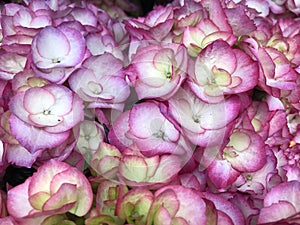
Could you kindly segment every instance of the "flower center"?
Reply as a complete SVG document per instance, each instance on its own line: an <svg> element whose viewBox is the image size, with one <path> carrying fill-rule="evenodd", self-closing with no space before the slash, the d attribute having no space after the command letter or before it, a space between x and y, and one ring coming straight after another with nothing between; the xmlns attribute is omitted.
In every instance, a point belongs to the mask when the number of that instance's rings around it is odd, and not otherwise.
<svg viewBox="0 0 300 225"><path fill-rule="evenodd" d="M50 115L51 113L51 111L49 110L44 110L43 113L45 115Z"/></svg>
<svg viewBox="0 0 300 225"><path fill-rule="evenodd" d="M157 131L159 132L153 134L153 136L159 139L165 140L165 133L161 130Z"/></svg>
<svg viewBox="0 0 300 225"><path fill-rule="evenodd" d="M54 58L56 59L52 59L52 63L54 64L58 64L62 62L61 61L59 58Z"/></svg>
<svg viewBox="0 0 300 225"><path fill-rule="evenodd" d="M196 115L198 114L194 115L193 114L192 118L195 123L200 123L200 115Z"/></svg>

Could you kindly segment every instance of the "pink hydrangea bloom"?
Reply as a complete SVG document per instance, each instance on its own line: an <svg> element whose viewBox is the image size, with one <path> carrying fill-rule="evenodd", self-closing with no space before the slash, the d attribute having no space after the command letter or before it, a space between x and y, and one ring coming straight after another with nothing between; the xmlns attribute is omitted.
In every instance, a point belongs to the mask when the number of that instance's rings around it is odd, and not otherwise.
<svg viewBox="0 0 300 225"><path fill-rule="evenodd" d="M64 86L51 84L41 87L33 87L25 91L16 93L12 98L9 105L12 114L9 121L12 133L22 145L31 151L35 151L39 149L56 147L68 138L70 130L83 119L83 107L82 100L70 90ZM28 139L27 133L35 134Z"/></svg>
<svg viewBox="0 0 300 225"><path fill-rule="evenodd" d="M64 26L56 27L48 26L43 29L35 36L31 47L32 49L32 53L33 61L36 66L41 69L46 69L66 67L73 67L81 62L85 54L85 41L83 35L78 30Z"/></svg>
<svg viewBox="0 0 300 225"><path fill-rule="evenodd" d="M139 99L148 98L169 99L180 87L186 77L188 61L187 60L187 54L186 50L183 46L176 44L169 44L165 45L151 45L144 47L138 48L136 54L133 55L131 62L130 73L133 75L129 77L137 93Z"/></svg>
<svg viewBox="0 0 300 225"><path fill-rule="evenodd" d="M115 58L112 54L108 53L103 53L105 54L90 57L85 61L80 69L74 72L71 76L68 81L72 90L76 92L84 101L89 103L87 108L113 108L122 111L123 109L125 100L127 99L130 93L129 87L125 79L125 75L123 69L123 63L119 59Z"/></svg>
<svg viewBox="0 0 300 225"><path fill-rule="evenodd" d="M12 216L22 224L26 224L26 220L38 220L41 218L45 218L52 215L69 212L78 216L84 216L90 208L92 204L92 189L87 179L83 174L66 163L51 160L39 167L37 172L23 183L9 190L7 198L7 203L9 214Z"/></svg>
<svg viewBox="0 0 300 225"><path fill-rule="evenodd" d="M188 83L193 92L201 99L206 102L215 103L222 101L225 95L241 93L250 90L258 84L258 66L249 56L239 49L233 49L225 42L221 40L217 40L205 48L197 57L193 69L189 74Z"/></svg>

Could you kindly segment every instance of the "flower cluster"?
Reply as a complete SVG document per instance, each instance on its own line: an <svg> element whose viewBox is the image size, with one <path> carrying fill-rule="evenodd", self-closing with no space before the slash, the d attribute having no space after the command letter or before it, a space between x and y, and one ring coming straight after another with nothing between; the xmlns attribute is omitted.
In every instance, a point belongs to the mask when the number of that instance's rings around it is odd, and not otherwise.
<svg viewBox="0 0 300 225"><path fill-rule="evenodd" d="M142 9L128 0L112 1L97 1L25 0L21 3L8 3L1 6L0 93L0 171L0 224L15 225L46 224L169 225L173 224L196 225L300 224L300 121L300 20L300 5L298 0L176 0L164 6L158 4L145 16L134 16Z"/></svg>

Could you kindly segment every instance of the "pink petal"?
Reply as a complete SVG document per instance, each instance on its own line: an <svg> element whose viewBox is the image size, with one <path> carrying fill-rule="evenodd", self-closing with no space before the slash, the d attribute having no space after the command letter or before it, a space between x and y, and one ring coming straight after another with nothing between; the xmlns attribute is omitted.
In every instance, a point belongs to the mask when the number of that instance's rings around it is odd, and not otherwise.
<svg viewBox="0 0 300 225"><path fill-rule="evenodd" d="M297 212L299 212L300 210L300 204L298 196L298 193L300 193L300 182L298 181L291 181L286 183L282 183L272 188L271 190L266 196L264 200L264 206L266 207L270 206L274 203L279 203L277 202L285 201L289 202L293 204Z"/></svg>
<svg viewBox="0 0 300 225"><path fill-rule="evenodd" d="M69 54L71 47L67 37L66 36L62 31L56 28L50 26L46 27L37 35L33 41L33 47L36 47L36 49L33 53L33 55L34 61L35 59L35 54L39 54L41 58L42 57L48 60L56 59L66 55ZM34 62L38 64L38 60ZM37 53L34 52L37 51Z"/></svg>
<svg viewBox="0 0 300 225"><path fill-rule="evenodd" d="M27 149L20 145L8 145L6 151L6 158L8 162L14 164L18 166L24 167L28 167L28 168L32 167L32 165L41 154L43 152L39 151L32 153L30 153Z"/></svg>
<svg viewBox="0 0 300 225"><path fill-rule="evenodd" d="M25 216L29 215L33 208L30 204L29 200L27 199L29 198L28 193L28 189L32 178L28 178L24 183L17 186L9 190L7 194L7 208L10 215L17 218L25 217Z"/></svg>
<svg viewBox="0 0 300 225"><path fill-rule="evenodd" d="M232 168L230 163L229 162L225 160L221 160L215 159L215 160L208 168L208 176L214 185L218 188L225 188L233 183L237 178L240 174L239 172Z"/></svg>
<svg viewBox="0 0 300 225"><path fill-rule="evenodd" d="M28 191L30 196L40 192L51 193L50 190L50 185L54 176L60 173L69 169L71 167L68 164L52 160L50 160L38 168L38 172L33 175L31 179L32 181L31 183Z"/></svg>
<svg viewBox="0 0 300 225"><path fill-rule="evenodd" d="M193 225L205 224L207 220L205 214L206 208L204 200L201 198L200 194L192 189L187 188L177 185L168 185L158 190L155 194L155 202L157 197L162 198L161 203L168 209L170 208L165 205L165 203L172 203L168 201L168 195L164 196L165 193L171 192L175 193L176 199L178 203L171 207L174 208L177 204L178 209L175 214L172 210L170 214L176 217L183 218L188 224ZM191 205L194 207L187 207Z"/></svg>
<svg viewBox="0 0 300 225"><path fill-rule="evenodd" d="M25 92L17 92L17 94L12 97L9 103L9 107L10 111L14 114L19 118L22 118L23 121L30 122L28 118L29 114L28 111L26 111L23 105L23 101L25 94Z"/></svg>
<svg viewBox="0 0 300 225"><path fill-rule="evenodd" d="M258 223L269 223L273 222L274 223L283 219L285 219L297 213L296 209L295 208L292 204L287 201L281 201L277 203L274 203L271 205L267 207L262 208L259 215L258 219Z"/></svg>
<svg viewBox="0 0 300 225"><path fill-rule="evenodd" d="M154 216L154 224L161 224L165 223L168 224L172 224L172 218L170 214L167 209L166 209L164 205L161 205L158 209Z"/></svg>
<svg viewBox="0 0 300 225"><path fill-rule="evenodd" d="M155 192L154 201L152 205L153 210L154 209L159 205L165 206L163 208L159 207L157 211L160 211L162 208L163 212L165 210L169 217L174 217L178 212L180 208L180 201L177 197L177 191L179 190L173 190L171 185L171 187L169 188L163 188L159 189ZM168 187L170 186L165 186Z"/></svg>
<svg viewBox="0 0 300 225"><path fill-rule="evenodd" d="M104 54L96 56L92 56L87 59L83 64L84 68L91 69L94 73L96 78L98 79L103 76L109 75L114 76L118 76L119 72L123 67L123 65L122 61L114 57L112 54L108 53L104 53Z"/></svg>
<svg viewBox="0 0 300 225"><path fill-rule="evenodd" d="M69 130L61 133L49 133L45 131L42 129L34 127L24 122L14 115L12 114L9 119L12 134L23 146L31 152L33 153L39 150L47 148L52 148L57 146L67 139L69 136L70 132Z"/></svg>
<svg viewBox="0 0 300 225"><path fill-rule="evenodd" d="M231 136L231 141L228 145L228 152L226 154L226 149L223 153L223 156L231 163L232 167L239 171L244 172L254 172L260 169L265 165L266 161L266 156L265 145L263 139L257 134L253 132L246 130L240 130L235 132ZM233 145L233 153L229 148ZM241 149L239 150L239 146Z"/></svg>
<svg viewBox="0 0 300 225"><path fill-rule="evenodd" d="M55 104L51 105L53 106L48 109L50 109L52 114L60 115L64 115L70 112L72 108L72 99L73 95L72 91L64 86L60 85L48 85L43 87L43 89L45 89L48 91L54 96L55 100Z"/></svg>
<svg viewBox="0 0 300 225"><path fill-rule="evenodd" d="M81 216L85 215L89 210L92 205L93 197L91 186L89 182L85 176L79 171L76 168L72 167L60 173L55 175L52 180L50 186L50 193L55 193L59 190L58 188L65 183L75 185L77 189L77 193L76 195L77 199L76 203L73 208L68 211L80 217Z"/></svg>
<svg viewBox="0 0 300 225"><path fill-rule="evenodd" d="M125 111L125 112L119 115L114 122L108 134L109 143L113 144L114 145L121 151L125 149L125 148L129 146L134 142L125 135L130 128L128 123L130 111Z"/></svg>
<svg viewBox="0 0 300 225"><path fill-rule="evenodd" d="M35 64L38 68L45 69L53 68L58 67L63 67L74 66L81 62L84 56L85 52L85 41L82 35L79 31L72 28L66 27L62 27L56 28L50 26L46 27L37 35L35 37L32 44L33 60Z"/></svg>
<svg viewBox="0 0 300 225"><path fill-rule="evenodd" d="M56 134L66 132L73 128L76 125L83 121L84 117L84 107L82 99L76 94L74 94L72 100L70 100L72 108L68 113L63 116L63 121L55 126L49 126L44 128L45 131ZM62 106L61 104L60 108ZM61 109L56 109L59 110Z"/></svg>
<svg viewBox="0 0 300 225"><path fill-rule="evenodd" d="M231 218L225 213L221 211L217 211L217 225L234 225L234 224Z"/></svg>
<svg viewBox="0 0 300 225"><path fill-rule="evenodd" d="M133 107L130 113L129 120L130 132L134 135L140 138L146 138L151 137L154 133L159 131L163 124L165 120L164 116L161 113L158 106L154 103L143 103L133 106ZM149 118L151 118L151 121L149 121Z"/></svg>
<svg viewBox="0 0 300 225"><path fill-rule="evenodd" d="M229 222L233 222L233 225L239 225L246 224L244 216L240 209L235 205L229 201L225 198L220 195L215 194L206 192L202 192L203 198L207 199L213 202L217 210L222 212L228 216L230 220L226 220L230 223L228 224L232 224ZM226 225L229 223L225 223ZM219 217L219 212L218 215Z"/></svg>
<svg viewBox="0 0 300 225"><path fill-rule="evenodd" d="M62 207L67 205L69 206L68 208L64 208L64 211L60 211L60 213L66 212L71 209L73 208L76 203L77 197L78 199L77 192L77 188L75 184L65 183L60 186L60 187L57 191L57 192L52 195L51 196L45 203L43 206L42 211L55 210L62 208Z"/></svg>

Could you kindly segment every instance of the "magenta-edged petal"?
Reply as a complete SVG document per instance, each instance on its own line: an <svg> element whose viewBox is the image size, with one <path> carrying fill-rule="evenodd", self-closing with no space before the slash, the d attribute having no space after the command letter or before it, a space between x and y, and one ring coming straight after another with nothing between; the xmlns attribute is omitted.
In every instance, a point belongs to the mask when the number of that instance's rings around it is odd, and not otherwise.
<svg viewBox="0 0 300 225"><path fill-rule="evenodd" d="M21 224L17 224L13 218L12 216L5 216L7 217L0 218L0 224L7 225L19 225Z"/></svg>
<svg viewBox="0 0 300 225"><path fill-rule="evenodd" d="M36 87L32 88L31 88L25 93L23 101L24 101L24 108L31 114L44 113L42 112L46 109L49 109L55 102L55 98L52 93L42 88Z"/></svg>
<svg viewBox="0 0 300 225"><path fill-rule="evenodd" d="M41 69L47 69L54 68L75 66L81 62L84 56L85 52L85 41L82 35L78 30L65 26L56 28L49 26L41 30L35 37L32 44L32 52L33 60L36 66Z"/></svg>
<svg viewBox="0 0 300 225"><path fill-rule="evenodd" d="M61 57L62 56L67 55L70 51L70 44L66 36L63 32L56 28L49 26L45 28L35 37L33 45L37 48L36 50L40 56L49 60L53 59L57 59ZM33 54L34 58L35 54Z"/></svg>
<svg viewBox="0 0 300 225"><path fill-rule="evenodd" d="M161 205L157 211L157 212L154 216L154 224L159 224L163 223L168 224L172 224L172 217L171 217L169 212L165 207L164 205Z"/></svg>
<svg viewBox="0 0 300 225"><path fill-rule="evenodd" d="M140 139L135 140L135 143L142 153L144 155L148 157L151 157L157 155L168 154L183 155L186 153L186 149L176 143L168 141L165 141L159 138L150 138L148 139L144 139L138 140Z"/></svg>
<svg viewBox="0 0 300 225"><path fill-rule="evenodd" d="M67 139L69 136L70 132L69 130L64 132L58 133L49 133L43 130L44 129L37 128L26 123L25 123L17 117L16 116L12 114L9 119L9 120L11 131L14 137L27 149L31 152L33 153L39 150L47 148L52 148L57 146Z"/></svg>
<svg viewBox="0 0 300 225"><path fill-rule="evenodd" d="M32 207L36 209L37 210L41 210L45 202L46 201L50 198L50 194L45 192L39 192L33 195L29 196L29 201Z"/></svg>
<svg viewBox="0 0 300 225"><path fill-rule="evenodd" d="M285 219L297 213L297 212L294 206L290 202L286 201L281 201L277 203L274 203L271 205L267 207L262 208L259 215L258 219L258 223L261 224L274 222L279 221L283 219Z"/></svg>
<svg viewBox="0 0 300 225"><path fill-rule="evenodd" d="M189 88L188 86L185 86L177 92L169 102L169 109L170 113L174 118L182 127L184 132L189 139L194 143L202 146L206 144L201 141L214 136L214 131L217 137L219 133L224 135L226 128L221 133L220 130L234 120L238 116L241 104L241 102L239 98L235 96L228 97L227 99L215 104L207 103L198 98ZM208 135L207 132L212 131L213 129L212 136ZM217 112L225 112L223 113L215 113Z"/></svg>
<svg viewBox="0 0 300 225"><path fill-rule="evenodd" d="M240 209L235 205L229 201L225 198L220 195L215 194L206 192L202 192L201 194L203 197L203 198L208 200L214 203L215 206L218 211L222 212L228 216L233 223L233 225L242 225L246 224L244 216Z"/></svg>
<svg viewBox="0 0 300 225"><path fill-rule="evenodd" d="M225 31L232 32L232 29L230 25L227 20L226 15L223 8L221 4L222 3L217 0L214 0L210 1L204 1L203 5L204 4L207 8L208 7L210 13L209 14L209 18L214 21L214 22L220 29ZM224 19L225 17L226 19Z"/></svg>
<svg viewBox="0 0 300 225"><path fill-rule="evenodd" d="M9 103L9 107L10 111L25 122L31 123L28 117L29 116L29 112L25 110L23 103L24 98L25 94L25 92L17 92L17 94L12 97Z"/></svg>
<svg viewBox="0 0 300 225"><path fill-rule="evenodd" d="M109 129L108 137L109 143L110 143L114 145L121 151L130 146L133 142L133 141L126 136L126 134L130 128L128 123L130 111L125 111L124 113L120 114L114 122L110 130Z"/></svg>
<svg viewBox="0 0 300 225"><path fill-rule="evenodd" d="M28 189L32 178L28 178L24 183L17 186L9 190L7 194L7 208L10 215L16 218L20 218L29 215L33 208L30 204L29 200L28 199Z"/></svg>
<svg viewBox="0 0 300 225"><path fill-rule="evenodd" d="M72 167L60 173L55 175L52 180L50 186L50 193L53 194L57 192L62 184L66 183L75 185L77 189L76 197L77 199L76 203L73 208L68 211L78 216L82 216L86 214L89 210L92 204L93 199L93 195L90 183L89 182L85 176L78 170L77 169Z"/></svg>
<svg viewBox="0 0 300 225"><path fill-rule="evenodd" d="M172 189L173 188L164 189L166 188L161 188L156 191L154 197L154 201L152 206L150 210L158 210L158 212L161 208L161 206L164 206L167 211L169 216L174 217L178 212L180 208L180 201L177 196L177 191ZM159 208L158 209L155 207L159 206Z"/></svg>
<svg viewBox="0 0 300 225"><path fill-rule="evenodd" d="M152 134L160 130L160 129L163 125L165 119L161 113L158 106L154 103L140 103L142 104L135 105L132 109L130 113L129 120L130 132L134 135L140 138L147 138L152 136ZM151 118L151 121L146 121L146 119L148 119Z"/></svg>
<svg viewBox="0 0 300 225"><path fill-rule="evenodd" d="M97 56L92 56L87 59L83 64L83 67L92 70L94 73L96 78L98 79L103 76L109 75L114 76L118 76L120 71L123 67L123 65L122 61L114 57L111 53L105 53Z"/></svg>
<svg viewBox="0 0 300 225"><path fill-rule="evenodd" d="M265 165L266 161L266 154L265 145L263 139L257 134L248 130L236 130L230 137L230 141L223 151L223 157L231 163L232 167L239 171L244 172L254 172L260 169Z"/></svg>
<svg viewBox="0 0 300 225"><path fill-rule="evenodd" d="M49 85L44 87L44 89L45 89L51 93L54 96L55 100L55 104L53 104L53 106L49 108L50 109L52 114L60 115L64 115L71 111L72 107L72 102L73 92L69 89L64 86L60 85Z"/></svg>
<svg viewBox="0 0 300 225"><path fill-rule="evenodd" d="M149 170L155 171L155 174L151 177L150 182L162 183L166 183L172 181L177 174L182 168L184 165L182 158L180 156L172 155L164 155L160 157L160 161L158 166L155 164L153 165L149 163L148 168L148 175L149 173L150 175Z"/></svg>
<svg viewBox="0 0 300 225"><path fill-rule="evenodd" d="M8 162L14 164L18 166L24 167L28 167L28 168L32 167L32 165L36 160L42 153L41 151L33 152L35 153L30 153L27 149L22 146L18 144L16 145L8 145L6 151L6 158Z"/></svg>
<svg viewBox="0 0 300 225"><path fill-rule="evenodd" d="M225 92L226 94L239 93L250 90L251 89L255 87L258 83L258 79L259 75L258 66L249 56L240 50L236 49L233 50L237 58L238 58L236 71L232 74L233 78L238 78L241 80L239 84L232 87L231 90Z"/></svg>
<svg viewBox="0 0 300 225"><path fill-rule="evenodd" d="M70 165L52 160L49 160L49 161L38 168L38 172L33 175L31 179L32 179L28 192L30 196L35 194L39 192L43 192L50 193L50 185L52 180L55 175L60 173L70 168Z"/></svg>
<svg viewBox="0 0 300 225"><path fill-rule="evenodd" d="M206 224L208 218L205 216L206 210L206 205L204 201L198 192L192 189L187 188L179 185L168 185L164 187L159 189L155 193L155 199L152 205L148 219L147 224L152 224L151 216L160 211L158 206L163 206L168 212L172 218L180 218L185 220L188 224L193 225ZM159 221L158 225L164 221ZM194 207L188 207L192 205Z"/></svg>
<svg viewBox="0 0 300 225"><path fill-rule="evenodd" d="M214 185L218 188L225 188L233 183L237 178L240 174L241 173L232 168L230 163L226 160L223 160L215 159L212 163L208 168L208 176Z"/></svg>
<svg viewBox="0 0 300 225"><path fill-rule="evenodd" d="M45 131L56 134L63 132L66 132L73 128L76 125L82 121L83 121L84 117L84 107L82 99L76 94L74 94L72 99L71 102L72 106L72 110L63 116L63 121L55 126L49 126L44 128Z"/></svg>
<svg viewBox="0 0 300 225"><path fill-rule="evenodd" d="M81 8L77 7L79 8L74 8L72 12L71 13L75 20L80 22L83 25L93 26L96 27L97 25L98 19L92 11L87 8Z"/></svg>
<svg viewBox="0 0 300 225"><path fill-rule="evenodd" d="M137 220L145 224L148 213L153 201L153 193L150 191L146 189L140 188L134 188L128 192L117 201L116 210L116 215L122 219L127 219L128 222L134 222L135 216L133 215L138 214L140 218L137 218ZM133 206L132 209L128 210L128 206Z"/></svg>
<svg viewBox="0 0 300 225"><path fill-rule="evenodd" d="M294 206L298 213L300 210L300 204L299 200L298 195L300 192L300 182L298 181L291 181L286 183L282 183L272 188L271 190L266 196L264 200L264 206L266 207L270 206L274 203L279 203L277 202L285 201L289 202L294 205Z"/></svg>
<svg viewBox="0 0 300 225"><path fill-rule="evenodd" d="M239 98L235 96L231 96L224 101L216 104L206 104L202 111L203 115L203 122L201 119L201 127L202 127L206 129L218 129L223 127L227 125L231 122L238 116L241 104L240 100ZM218 113L213 113L216 112L224 112L224 114Z"/></svg>
<svg viewBox="0 0 300 225"><path fill-rule="evenodd" d="M97 79L95 75L92 70L83 68L80 69L75 71L71 74L71 75L68 80L68 82L72 90L77 93L80 94L80 92L81 88L86 87L88 87L88 84L90 81L97 82ZM87 100L85 99L84 99L82 100Z"/></svg>
<svg viewBox="0 0 300 225"><path fill-rule="evenodd" d="M75 184L65 183L63 183L59 188L56 193L55 193L43 204L42 211L45 211L59 209L66 205L70 206L67 208L69 209L64 209L67 211L73 208L76 203L77 197L77 188Z"/></svg>
<svg viewBox="0 0 300 225"><path fill-rule="evenodd" d="M101 78L98 82L93 84L89 83L87 87L89 89L85 89L90 93L86 93L92 97L95 97L100 99L107 100L111 100L112 103L117 102L115 103L121 102L126 100L129 95L129 87L125 80L123 78L115 76L106 76Z"/></svg>
<svg viewBox="0 0 300 225"><path fill-rule="evenodd" d="M67 37L70 44L70 51L68 55L63 63L65 67L68 66L73 66L79 64L82 60L85 54L85 40L80 31L76 30L77 29L70 28L66 26L65 27L63 26L64 27L59 27L59 30L63 32Z"/></svg>
<svg viewBox="0 0 300 225"><path fill-rule="evenodd" d="M225 213L221 211L217 211L217 225L234 225L234 224L231 218Z"/></svg>
<svg viewBox="0 0 300 225"><path fill-rule="evenodd" d="M218 146L222 144L229 136L228 134L231 129L232 125L227 125L226 127L215 130L203 130L203 132L199 133L192 132L186 129L185 128L184 133L193 144L198 145L203 147Z"/></svg>

